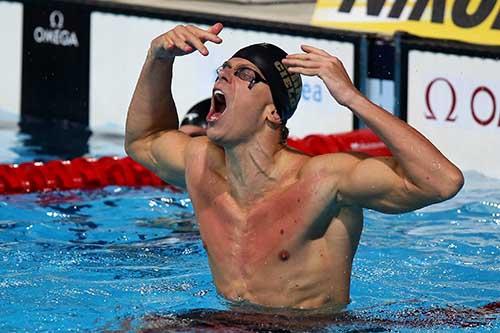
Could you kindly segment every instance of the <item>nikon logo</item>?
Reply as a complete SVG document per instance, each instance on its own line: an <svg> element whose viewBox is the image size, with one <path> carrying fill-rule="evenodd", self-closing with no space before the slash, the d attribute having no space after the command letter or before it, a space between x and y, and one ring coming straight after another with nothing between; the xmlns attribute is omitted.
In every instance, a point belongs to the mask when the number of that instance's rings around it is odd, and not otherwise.
<svg viewBox="0 0 500 333"><path fill-rule="evenodd" d="M38 26L34 29L33 34L34 39L36 43L43 43L47 44L58 45L68 47L78 47L79 44L77 36L75 32L64 29L64 14L60 11L56 10L51 12L49 16L49 22L50 28L46 28Z"/></svg>
<svg viewBox="0 0 500 333"><path fill-rule="evenodd" d="M492 15L496 15L495 19L490 29L500 30L500 11L494 14L493 10L497 2L496 0L457 0L453 1L439 0L416 0L414 5L408 15L407 19L411 21L421 21L424 11L432 1L431 14L431 22L436 23L444 23L445 13L450 12L450 8L446 8L451 6L451 19L456 26L463 28L472 28L479 25ZM408 0L393 0L391 8L386 17L396 19L405 19L402 16L403 11L407 6ZM366 0L367 16L379 17L386 3L386 0ZM342 0L341 4L338 11L342 13L350 13L355 3L355 0Z"/></svg>

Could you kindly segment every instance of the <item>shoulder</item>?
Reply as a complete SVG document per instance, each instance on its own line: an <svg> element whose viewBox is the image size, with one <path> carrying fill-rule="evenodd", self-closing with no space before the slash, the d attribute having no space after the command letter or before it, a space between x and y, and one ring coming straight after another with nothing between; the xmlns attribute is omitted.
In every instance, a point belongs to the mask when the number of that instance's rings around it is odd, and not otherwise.
<svg viewBox="0 0 500 333"><path fill-rule="evenodd" d="M211 151L216 152L223 149L217 146L213 143L205 136L199 136L191 139L189 143L186 148L186 156L191 158L201 154L205 154Z"/></svg>
<svg viewBox="0 0 500 333"><path fill-rule="evenodd" d="M218 164L224 161L224 150L220 147L215 144L211 141L205 136L200 136L198 137L192 138L186 148L185 156L186 166L212 167L214 164Z"/></svg>
<svg viewBox="0 0 500 333"><path fill-rule="evenodd" d="M368 155L360 153L332 153L330 154L326 154L310 157L300 170L300 176L318 175L324 177L341 177L351 170L357 163L369 157Z"/></svg>

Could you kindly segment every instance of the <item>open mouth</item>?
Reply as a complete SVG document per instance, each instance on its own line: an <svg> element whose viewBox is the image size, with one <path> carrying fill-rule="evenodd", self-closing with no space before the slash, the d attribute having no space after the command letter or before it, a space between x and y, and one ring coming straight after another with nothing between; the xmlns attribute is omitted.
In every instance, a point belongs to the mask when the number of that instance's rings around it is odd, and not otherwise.
<svg viewBox="0 0 500 333"><path fill-rule="evenodd" d="M217 120L221 117L224 112L226 108L226 99L224 94L221 90L217 89L216 88L213 92L213 105L208 114L206 120L209 122L213 122Z"/></svg>

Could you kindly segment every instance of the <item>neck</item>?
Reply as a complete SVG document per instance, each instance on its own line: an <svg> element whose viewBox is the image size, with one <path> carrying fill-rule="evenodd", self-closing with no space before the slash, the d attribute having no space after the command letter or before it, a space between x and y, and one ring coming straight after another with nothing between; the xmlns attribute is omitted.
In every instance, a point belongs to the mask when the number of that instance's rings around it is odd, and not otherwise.
<svg viewBox="0 0 500 333"><path fill-rule="evenodd" d="M279 142L273 143L276 140L267 140L264 138L254 138L254 139L229 148L225 148L225 161L228 180L232 193L236 199L246 202L254 201L262 197L263 194L273 188L278 181L279 176L276 172L276 164L279 153L284 147Z"/></svg>

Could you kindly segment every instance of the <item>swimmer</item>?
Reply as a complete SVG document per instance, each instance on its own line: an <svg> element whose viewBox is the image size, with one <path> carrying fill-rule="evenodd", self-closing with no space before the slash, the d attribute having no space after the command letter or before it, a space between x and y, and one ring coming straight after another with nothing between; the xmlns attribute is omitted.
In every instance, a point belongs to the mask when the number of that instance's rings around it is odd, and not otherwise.
<svg viewBox="0 0 500 333"><path fill-rule="evenodd" d="M302 45L302 52L289 55L276 46L269 44L250 45L238 51L218 68L207 123L207 135L193 138L178 130L178 118L171 88L174 59L198 51L204 58L210 54L206 44L221 44L222 23L217 23L207 29L180 25L154 39L151 44L130 105L127 119L125 149L131 157L151 170L167 182L187 189L193 205L215 285L219 293L229 300L275 308L279 307L302 309L334 308L348 304L352 264L363 226L363 207L387 213L403 213L451 198L459 191L463 184L462 172L419 132L370 101L358 91L349 78L340 59L318 48ZM353 153L337 153L311 157L286 146L286 123L296 109L301 93L301 75L320 77L334 100L349 109L377 134L392 152L393 156L373 158Z"/></svg>
<svg viewBox="0 0 500 333"><path fill-rule="evenodd" d="M183 119L178 130L192 137L206 135L206 131L208 124L206 118L210 110L211 102L211 98L207 98L194 105L186 114Z"/></svg>

